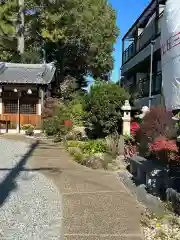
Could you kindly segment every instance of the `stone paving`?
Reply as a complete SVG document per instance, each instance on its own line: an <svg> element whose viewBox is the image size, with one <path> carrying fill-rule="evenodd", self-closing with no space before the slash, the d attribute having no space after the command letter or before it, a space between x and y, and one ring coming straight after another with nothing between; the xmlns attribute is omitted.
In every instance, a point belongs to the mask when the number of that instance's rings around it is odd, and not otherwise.
<svg viewBox="0 0 180 240"><path fill-rule="evenodd" d="M40 141L40 143L30 156L28 162L29 167L41 173L54 183L62 196L63 202L63 226L59 221L59 229L61 229L65 240L142 240L143 238L140 226L141 210L140 206L120 181L118 181L115 174L109 172L92 170L73 162L67 152L57 144L53 144L47 141Z"/></svg>

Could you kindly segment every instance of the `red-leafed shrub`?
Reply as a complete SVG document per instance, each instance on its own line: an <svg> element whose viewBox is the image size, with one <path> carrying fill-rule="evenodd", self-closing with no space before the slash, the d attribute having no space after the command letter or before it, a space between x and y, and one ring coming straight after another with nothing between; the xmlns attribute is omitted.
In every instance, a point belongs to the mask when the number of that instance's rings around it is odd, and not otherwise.
<svg viewBox="0 0 180 240"><path fill-rule="evenodd" d="M136 122L131 122L130 131L132 136L134 136L139 128L140 127L138 123Z"/></svg>
<svg viewBox="0 0 180 240"><path fill-rule="evenodd" d="M136 132L136 137L135 135L136 140L139 144L139 147L140 155L145 156L147 156L149 148L148 149L149 143L153 142L157 137L162 136L167 136L173 127L172 117L172 113L167 111L166 109L161 107L157 107L150 110L150 112L145 115L145 116L141 124L140 123L140 127Z"/></svg>
<svg viewBox="0 0 180 240"><path fill-rule="evenodd" d="M154 108L146 115L145 116L136 135L139 140L146 138L147 141L150 142L154 141L157 137L162 136L166 136L166 135L172 127L173 126L172 117L172 113L166 110L165 108L157 107L158 108Z"/></svg>
<svg viewBox="0 0 180 240"><path fill-rule="evenodd" d="M178 148L175 140L170 140L163 136L156 138L154 142L149 145L149 148L151 155L156 157L156 159L158 159L162 161L167 163L168 162L172 160L177 160L178 158Z"/></svg>
<svg viewBox="0 0 180 240"><path fill-rule="evenodd" d="M161 136L162 137L159 137L156 139L155 140L151 145L150 143L150 150L153 151L158 151L165 150L173 152L178 152L178 149L175 141L174 140L170 140L165 137Z"/></svg>

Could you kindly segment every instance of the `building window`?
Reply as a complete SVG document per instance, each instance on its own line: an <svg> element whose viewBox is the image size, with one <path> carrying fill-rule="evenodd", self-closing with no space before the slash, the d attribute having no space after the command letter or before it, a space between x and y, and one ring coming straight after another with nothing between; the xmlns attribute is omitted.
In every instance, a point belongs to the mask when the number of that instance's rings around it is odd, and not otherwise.
<svg viewBox="0 0 180 240"><path fill-rule="evenodd" d="M13 114L17 113L18 109L17 100L4 100L4 113L6 114L8 114L15 113Z"/></svg>
<svg viewBox="0 0 180 240"><path fill-rule="evenodd" d="M160 93L161 92L162 84L162 76L161 72L159 73L155 76L155 84L154 89L153 89L155 93Z"/></svg>
<svg viewBox="0 0 180 240"><path fill-rule="evenodd" d="M147 77L145 78L140 80L139 83L139 97L147 97L149 93L149 78Z"/></svg>
<svg viewBox="0 0 180 240"><path fill-rule="evenodd" d="M28 103L24 101L20 102L20 113L23 114L36 114L36 103L35 101L30 103L28 101ZM18 104L17 100L4 100L4 113L7 114L17 114L18 110Z"/></svg>
<svg viewBox="0 0 180 240"><path fill-rule="evenodd" d="M20 113L23 114L36 114L36 103L21 103L20 106Z"/></svg>
<svg viewBox="0 0 180 240"><path fill-rule="evenodd" d="M152 76L152 95L159 94L161 92L162 82L162 76L161 72L156 73L158 74ZM139 97L148 97L149 93L149 76L145 78L140 80L139 83Z"/></svg>

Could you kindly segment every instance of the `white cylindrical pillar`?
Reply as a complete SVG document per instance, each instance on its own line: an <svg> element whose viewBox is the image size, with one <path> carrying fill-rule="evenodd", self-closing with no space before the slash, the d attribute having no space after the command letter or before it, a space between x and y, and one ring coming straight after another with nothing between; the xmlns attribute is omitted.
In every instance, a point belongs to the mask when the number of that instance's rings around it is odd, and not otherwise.
<svg viewBox="0 0 180 240"><path fill-rule="evenodd" d="M41 107L42 109L41 103L41 99L39 99L38 102L38 113L36 114L41 115L42 111Z"/></svg>
<svg viewBox="0 0 180 240"><path fill-rule="evenodd" d="M20 101L21 93L22 92L18 91L18 104L17 102L18 106L17 117L17 133L20 133L20 127L21 129L20 122Z"/></svg>
<svg viewBox="0 0 180 240"><path fill-rule="evenodd" d="M38 106L38 115L41 115L42 113L43 104L44 100L44 92L42 88L39 88L39 93Z"/></svg>
<svg viewBox="0 0 180 240"><path fill-rule="evenodd" d="M2 98L0 96L0 116L2 113Z"/></svg>

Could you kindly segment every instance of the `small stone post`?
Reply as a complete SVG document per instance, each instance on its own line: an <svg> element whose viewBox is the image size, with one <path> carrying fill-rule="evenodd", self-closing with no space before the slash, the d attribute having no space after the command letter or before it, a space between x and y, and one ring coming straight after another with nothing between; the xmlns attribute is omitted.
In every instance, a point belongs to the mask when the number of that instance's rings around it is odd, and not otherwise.
<svg viewBox="0 0 180 240"><path fill-rule="evenodd" d="M130 100L125 100L125 104L123 105L121 109L123 112L123 118L122 116L123 124L123 135L130 136L130 132L131 116L131 107L129 101Z"/></svg>

